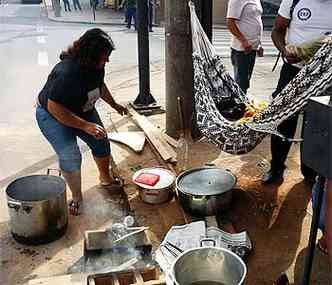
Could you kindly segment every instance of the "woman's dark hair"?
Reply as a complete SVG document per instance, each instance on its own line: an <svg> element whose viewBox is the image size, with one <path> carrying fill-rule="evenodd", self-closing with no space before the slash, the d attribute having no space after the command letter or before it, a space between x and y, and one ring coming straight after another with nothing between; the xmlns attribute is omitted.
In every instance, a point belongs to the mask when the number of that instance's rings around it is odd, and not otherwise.
<svg viewBox="0 0 332 285"><path fill-rule="evenodd" d="M115 48L114 44L111 38L107 33L102 30L98 28L94 28L85 32L78 40L74 41L73 45L68 48L67 51L63 51L60 55L60 60L70 57L76 58L82 66L87 67L91 67L95 66L99 63L100 59L103 54L110 54Z"/></svg>

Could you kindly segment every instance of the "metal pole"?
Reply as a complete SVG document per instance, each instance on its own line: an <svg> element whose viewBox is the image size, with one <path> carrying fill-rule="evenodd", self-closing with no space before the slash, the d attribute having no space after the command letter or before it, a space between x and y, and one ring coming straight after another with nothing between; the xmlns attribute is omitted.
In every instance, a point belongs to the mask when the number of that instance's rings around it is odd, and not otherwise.
<svg viewBox="0 0 332 285"><path fill-rule="evenodd" d="M137 3L137 17L136 15L137 23L135 23L137 28L138 44L138 54L139 76L139 94L134 102L134 106L140 107L141 106L148 106L152 104L156 104L156 101L153 97L150 92L150 81L149 48L149 42L148 19L148 0L138 0Z"/></svg>
<svg viewBox="0 0 332 285"><path fill-rule="evenodd" d="M177 110L177 97L181 97L183 104L184 126L187 130L190 126L193 107L193 77L192 54L192 42L190 28L190 17L188 4L188 0L166 0L166 22L165 33L166 43L165 47L166 51L166 131L168 135L175 136L179 136L181 128L180 123L180 119Z"/></svg>
<svg viewBox="0 0 332 285"><path fill-rule="evenodd" d="M319 222L320 213L323 195L325 184L325 179L323 176L319 176L318 179L319 186L316 205L313 212L313 217L312 219L310 233L308 245L308 250L307 255L305 261L304 272L303 281L302 285L309 285L310 283L310 277L314 255L315 248L316 244L316 240Z"/></svg>

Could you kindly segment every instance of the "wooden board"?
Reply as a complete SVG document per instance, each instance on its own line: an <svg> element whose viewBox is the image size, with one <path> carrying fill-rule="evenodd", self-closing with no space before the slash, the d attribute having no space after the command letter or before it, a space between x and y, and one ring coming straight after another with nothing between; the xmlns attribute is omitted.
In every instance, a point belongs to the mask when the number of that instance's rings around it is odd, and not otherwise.
<svg viewBox="0 0 332 285"><path fill-rule="evenodd" d="M149 121L145 116L139 115L136 111L131 108L128 109L128 110L136 124L142 129L148 138L151 143L162 157L164 161L169 161L176 162L176 153L163 137L161 130L160 130Z"/></svg>
<svg viewBox="0 0 332 285"><path fill-rule="evenodd" d="M162 132L162 137L172 146L176 148L178 145L178 141L172 137L168 135L164 132Z"/></svg>
<svg viewBox="0 0 332 285"><path fill-rule="evenodd" d="M88 285L125 285L123 284L130 285L161 285L166 284L164 277L161 273L159 268L155 267L150 267L152 268L148 268L138 271L127 271L112 273L100 274L92 275L88 277Z"/></svg>
<svg viewBox="0 0 332 285"><path fill-rule="evenodd" d="M77 273L79 274L74 274L62 275L44 278L34 279L29 281L28 284L29 285L79 285L85 285L87 284L88 274L81 274Z"/></svg>
<svg viewBox="0 0 332 285"><path fill-rule="evenodd" d="M143 150L146 138L145 137L144 132L110 132L112 133L108 133L108 139L125 145L132 149L132 150L136 152L140 152Z"/></svg>

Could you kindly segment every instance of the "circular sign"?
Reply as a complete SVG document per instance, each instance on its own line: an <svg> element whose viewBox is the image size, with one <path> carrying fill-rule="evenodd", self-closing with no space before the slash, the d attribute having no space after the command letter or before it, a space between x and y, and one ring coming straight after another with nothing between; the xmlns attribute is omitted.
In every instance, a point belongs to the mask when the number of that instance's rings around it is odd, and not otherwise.
<svg viewBox="0 0 332 285"><path fill-rule="evenodd" d="M310 19L311 15L311 13L310 9L306 8L302 8L298 11L297 15L300 20L305 21L309 19Z"/></svg>

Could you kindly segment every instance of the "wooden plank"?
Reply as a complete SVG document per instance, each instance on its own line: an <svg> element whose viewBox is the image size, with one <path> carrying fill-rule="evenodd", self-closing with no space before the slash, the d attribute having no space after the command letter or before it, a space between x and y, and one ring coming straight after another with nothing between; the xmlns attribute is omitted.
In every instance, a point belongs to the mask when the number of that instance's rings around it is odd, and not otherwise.
<svg viewBox="0 0 332 285"><path fill-rule="evenodd" d="M142 277L140 273L136 271L135 271L134 275L135 273L136 284L139 285L144 285L144 282Z"/></svg>
<svg viewBox="0 0 332 285"><path fill-rule="evenodd" d="M166 161L176 161L176 153L173 149L166 141L162 136L162 132L148 120L145 116L139 115L136 111L131 108L128 108L130 114L131 114L132 118L137 125L142 129L148 138L155 148L159 153L165 162Z"/></svg>
<svg viewBox="0 0 332 285"><path fill-rule="evenodd" d="M168 135L164 132L162 132L162 137L172 146L176 148L178 145L178 141L172 137Z"/></svg>
<svg viewBox="0 0 332 285"><path fill-rule="evenodd" d="M145 137L144 132L110 132L112 133L108 133L108 139L125 145L132 149L132 150L136 152L140 152L143 150L145 142Z"/></svg>
<svg viewBox="0 0 332 285"><path fill-rule="evenodd" d="M98 274L89 276L88 282L89 281L88 285L118 285L122 284L139 285L162 285L166 284L164 276L160 271L159 267L153 267L151 268L146 268L141 270L131 271L125 271L119 272Z"/></svg>
<svg viewBox="0 0 332 285"><path fill-rule="evenodd" d="M27 285L61 285L59 284L68 285L85 285L87 284L88 274L83 274L77 273L79 274L72 274L55 276L44 278L34 279L29 281Z"/></svg>

